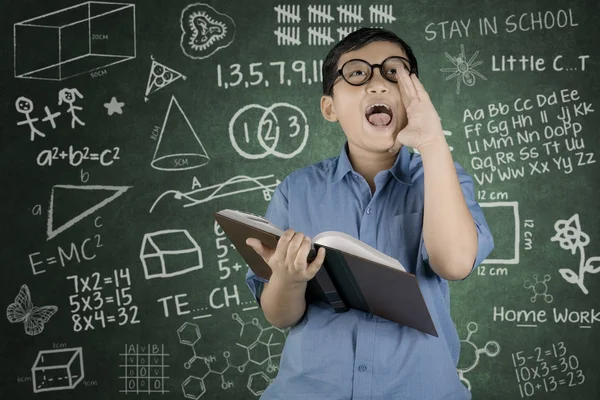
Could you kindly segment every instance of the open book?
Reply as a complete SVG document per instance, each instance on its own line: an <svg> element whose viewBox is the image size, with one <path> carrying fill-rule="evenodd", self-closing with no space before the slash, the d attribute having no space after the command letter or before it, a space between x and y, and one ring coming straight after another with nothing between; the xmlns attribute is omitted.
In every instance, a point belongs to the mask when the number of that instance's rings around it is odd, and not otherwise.
<svg viewBox="0 0 600 400"><path fill-rule="evenodd" d="M312 238L312 249L307 261L313 260L319 247L324 247L326 251L324 263L313 279L307 283L306 302L319 301L330 305L335 312L344 312L351 308L361 310L419 330L430 335L437 336L436 330L414 275L407 272L400 262L348 234L336 231L325 231ZM250 268L259 277L269 281L272 270L261 256L245 243L247 238L256 238L268 247L276 249L278 240L285 232L264 218L251 213L229 209L225 209L212 214Z"/></svg>

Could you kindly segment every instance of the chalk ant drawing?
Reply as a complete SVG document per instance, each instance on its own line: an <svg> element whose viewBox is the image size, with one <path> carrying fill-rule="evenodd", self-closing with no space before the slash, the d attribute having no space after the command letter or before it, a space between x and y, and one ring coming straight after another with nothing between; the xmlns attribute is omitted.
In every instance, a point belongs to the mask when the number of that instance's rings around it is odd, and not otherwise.
<svg viewBox="0 0 600 400"><path fill-rule="evenodd" d="M579 250L580 261L578 273L568 268L562 268L558 271L566 282L578 285L584 294L588 294L588 290L584 285L584 277L586 273L595 274L600 272L600 256L590 257L586 260L584 248L590 243L590 237L585 233L581 229L578 213L576 213L567 220L559 220L555 222L554 227L556 234L550 239L559 243L560 247L566 250L570 250L573 255ZM593 263L598 263L594 268Z"/></svg>
<svg viewBox="0 0 600 400"><path fill-rule="evenodd" d="M104 106L107 110L109 116L113 115L114 113L121 114L122 114L122 107L126 104L123 102L118 102L115 96L114 98L114 95L109 103L104 103Z"/></svg>
<svg viewBox="0 0 600 400"><path fill-rule="evenodd" d="M500 351L500 346L498 342L494 341L488 341L484 348L478 348L470 339L472 334L478 330L478 325L474 322L469 322L467 326L468 334L466 340L460 340L461 344L461 353L465 352L469 352L468 357L461 355L460 360L461 364L464 359L468 358L471 363L468 367L460 368L456 368L460 379L466 385L469 390L471 390L471 386L469 380L464 377L464 374L473 370L478 364L482 353L490 357L494 357L498 355Z"/></svg>
<svg viewBox="0 0 600 400"><path fill-rule="evenodd" d="M235 24L232 18L225 14L217 12L214 8L207 4L201 3L195 3L189 5L182 10L180 21L182 32L180 46L184 54L188 57L194 59L203 59L210 56L220 49L228 47L233 42L235 35Z"/></svg>
<svg viewBox="0 0 600 400"><path fill-rule="evenodd" d="M83 3L19 22L13 25L14 77L19 78L60 81L89 72L136 58L136 38L135 5L131 4L111 2L89 1Z"/></svg>
<svg viewBox="0 0 600 400"><path fill-rule="evenodd" d="M132 186L113 186L91 185L55 185L52 189L48 211L47 228L47 241L53 238L75 224L96 211L105 206L127 191ZM93 206L80 213L66 222L57 227L54 226L55 198L60 192L62 199L69 198L69 202L84 198L87 193L89 197L94 199L98 198L98 192L105 191L112 194ZM71 206L67 205L62 208L70 208Z"/></svg>
<svg viewBox="0 0 600 400"><path fill-rule="evenodd" d="M202 252L200 247L186 229L170 229L145 234L142 243L140 254L140 259L143 266L146 279L159 278L166 278L183 274L203 268Z"/></svg>
<svg viewBox="0 0 600 400"><path fill-rule="evenodd" d="M77 97L83 98L83 95L76 89L63 88L63 89L59 91L58 98L59 96L58 105L61 105L63 102L69 105L67 112L70 113L72 118L71 123L71 128L74 129L76 122L83 126L86 124L78 118L75 113L76 110L82 110L82 107L76 106L73 104L77 101Z"/></svg>
<svg viewBox="0 0 600 400"><path fill-rule="evenodd" d="M152 161L151 166L156 169L166 171L179 171L197 168L207 164L210 160L199 138L175 97L172 95L161 129ZM188 128L183 132L179 131L182 126Z"/></svg>
<svg viewBox="0 0 600 400"><path fill-rule="evenodd" d="M250 104L243 107L234 114L229 123L229 135L233 148L243 157L249 159L260 159L270 155L286 159L292 158L303 150L307 142L309 134L309 127L306 116L299 107L286 103L274 103L269 108L256 104ZM277 146L290 149L286 152L276 150Z"/></svg>
<svg viewBox="0 0 600 400"><path fill-rule="evenodd" d="M271 179L275 176L271 175L256 177L252 177L241 175L231 178L223 183L192 190L188 192L183 192L176 190L169 190L163 193L155 200L150 209L149 213L152 213L158 202L168 195L172 195L177 200L182 200L186 202L182 207L189 207L198 205L214 199L257 190L262 190L265 201L269 201L275 188L280 183L279 179L273 183L269 184L260 182L260 180ZM238 187L233 191L229 186ZM201 197L197 200L195 196ZM197 195L203 195L202 197Z"/></svg>
<svg viewBox="0 0 600 400"><path fill-rule="evenodd" d="M74 389L83 379L85 375L82 351L80 346L75 348L71 348L40 351L31 369L32 374L33 390L36 393L51 391Z"/></svg>
<svg viewBox="0 0 600 400"><path fill-rule="evenodd" d="M57 312L58 307L53 305L38 307L33 306L30 293L28 286L24 284L21 287L15 299L14 303L11 303L7 308L6 315L10 323L15 323L23 322L25 331L26 334L32 336L37 335L44 330L44 324L48 322L51 317Z"/></svg>
<svg viewBox="0 0 600 400"><path fill-rule="evenodd" d="M151 57L152 61L144 99L147 103L148 99L148 96L174 82L180 78L187 79L184 75L156 61L152 55Z"/></svg>
<svg viewBox="0 0 600 400"><path fill-rule="evenodd" d="M479 65L482 64L482 61L473 62L480 52L476 51L467 62L464 47L461 43L461 53L456 57L451 56L449 53L445 52L445 56L454 64L455 68L441 68L440 72L451 72L451 74L446 77L446 81L456 77L457 86L456 91L457 96L460 92L461 79L466 86L474 86L476 80L476 76L484 80L487 80L487 78L474 69Z"/></svg>

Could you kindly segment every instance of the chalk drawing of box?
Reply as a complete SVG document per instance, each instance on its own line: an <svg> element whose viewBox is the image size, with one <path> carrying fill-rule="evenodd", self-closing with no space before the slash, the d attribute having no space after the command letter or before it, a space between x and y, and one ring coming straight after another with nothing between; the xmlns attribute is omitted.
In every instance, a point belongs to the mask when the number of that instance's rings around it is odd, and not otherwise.
<svg viewBox="0 0 600 400"><path fill-rule="evenodd" d="M172 229L170 230L164 230L145 234L141 248L140 255L140 259L143 265L146 279L159 278L165 278L179 275L203 268L202 252L200 247L187 230Z"/></svg>
<svg viewBox="0 0 600 400"><path fill-rule="evenodd" d="M33 391L36 393L50 391L73 389L84 379L84 366L81 346L76 348L70 348L40 351L31 369L32 373Z"/></svg>
<svg viewBox="0 0 600 400"><path fill-rule="evenodd" d="M14 39L14 75L18 78L38 79L59 81L136 58L136 28L134 4L91 1L16 23L13 27Z"/></svg>

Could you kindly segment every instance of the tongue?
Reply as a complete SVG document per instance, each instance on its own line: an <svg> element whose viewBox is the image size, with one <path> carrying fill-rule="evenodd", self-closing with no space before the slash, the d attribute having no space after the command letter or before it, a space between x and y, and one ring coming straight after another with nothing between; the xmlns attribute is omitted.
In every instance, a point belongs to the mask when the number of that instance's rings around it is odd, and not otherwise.
<svg viewBox="0 0 600 400"><path fill-rule="evenodd" d="M374 113L368 117L368 120L372 125L377 126L385 126L389 124L391 120L391 116L385 113Z"/></svg>

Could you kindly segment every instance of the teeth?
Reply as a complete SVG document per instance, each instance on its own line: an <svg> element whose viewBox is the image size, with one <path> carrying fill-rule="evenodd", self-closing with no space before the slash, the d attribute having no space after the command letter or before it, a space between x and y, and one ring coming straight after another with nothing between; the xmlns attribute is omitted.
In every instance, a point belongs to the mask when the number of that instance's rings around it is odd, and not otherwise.
<svg viewBox="0 0 600 400"><path fill-rule="evenodd" d="M367 111L374 107L378 106L382 106L386 108L387 110L391 111L391 109L388 105L384 104L373 104L368 107Z"/></svg>

